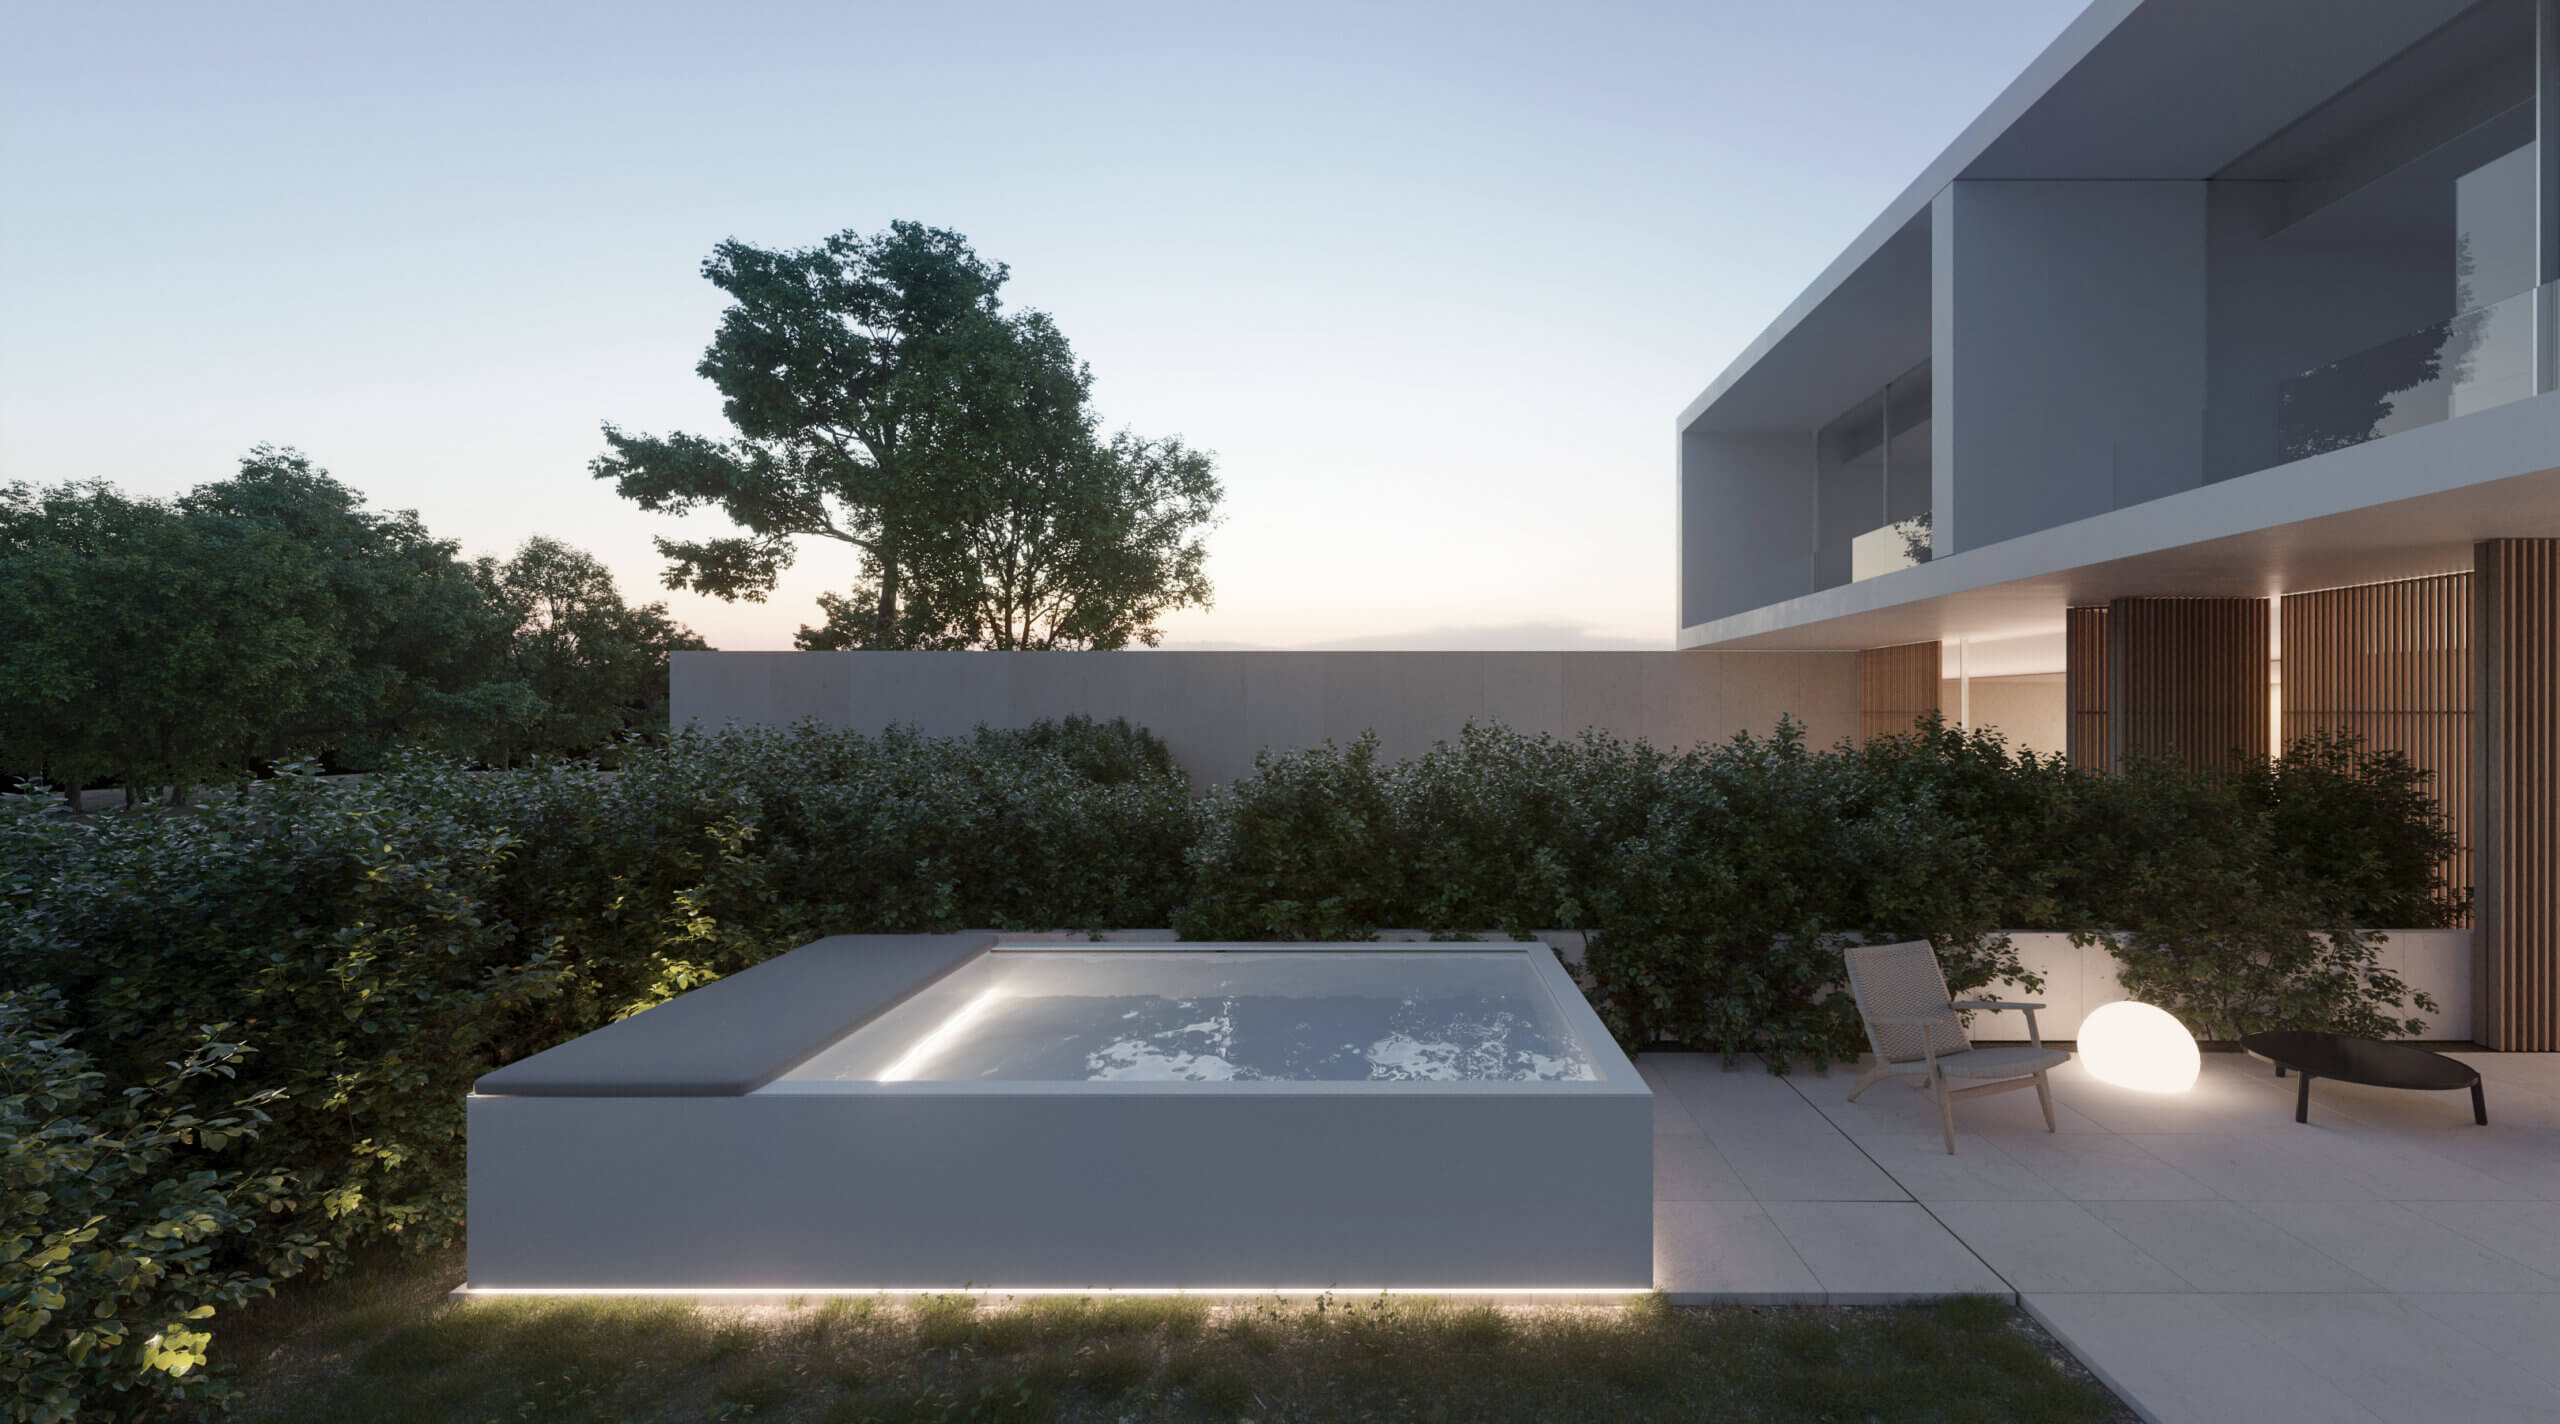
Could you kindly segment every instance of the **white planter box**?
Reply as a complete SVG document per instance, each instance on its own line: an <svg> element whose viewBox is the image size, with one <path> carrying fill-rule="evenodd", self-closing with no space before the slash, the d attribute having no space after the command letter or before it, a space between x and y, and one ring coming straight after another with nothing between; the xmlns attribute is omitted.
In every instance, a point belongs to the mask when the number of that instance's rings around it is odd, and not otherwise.
<svg viewBox="0 0 2560 1424"><path fill-rule="evenodd" d="M2010 936L2025 966L2045 979L2045 989L2032 995L2011 981L1994 986L1981 996L2037 1000L2049 1005L2038 1016L2040 1030L2048 1039L2076 1040L2079 1024L2097 1007L2127 998L2118 981L2118 961L2105 945L2076 946L2064 932L2014 931ZM2466 1040L2472 1037L2473 979L2470 932L2462 929L2381 930L2380 966L2399 976L2412 992L2428 992L2439 1003L2420 1037L2430 1040ZM2024 1019L2015 1013L1976 1014L1972 1030L1984 1042L2024 1038Z"/></svg>

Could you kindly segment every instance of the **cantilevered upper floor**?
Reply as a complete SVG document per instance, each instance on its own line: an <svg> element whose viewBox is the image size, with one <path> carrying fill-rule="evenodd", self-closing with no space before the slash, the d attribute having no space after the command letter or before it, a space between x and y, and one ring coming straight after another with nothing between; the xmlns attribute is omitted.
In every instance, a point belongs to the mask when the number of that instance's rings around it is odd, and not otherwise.
<svg viewBox="0 0 2560 1424"><path fill-rule="evenodd" d="M2560 0L2098 0L1679 417L1680 642L1683 647L1843 647L2057 628L2065 605L2143 593L2266 593L2466 567L2473 539L2560 534L2560 320Z"/></svg>

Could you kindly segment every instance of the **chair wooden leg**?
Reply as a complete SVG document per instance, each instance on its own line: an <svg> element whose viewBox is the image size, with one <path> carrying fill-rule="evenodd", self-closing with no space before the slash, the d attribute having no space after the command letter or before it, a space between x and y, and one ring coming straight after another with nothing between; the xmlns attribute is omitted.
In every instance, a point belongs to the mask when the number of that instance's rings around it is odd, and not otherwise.
<svg viewBox="0 0 2560 1424"><path fill-rule="evenodd" d="M2035 1075L2035 1085L2045 1121L2049 1132L2054 1132L2058 1130L2047 1073L2039 1070Z"/></svg>
<svg viewBox="0 0 2560 1424"><path fill-rule="evenodd" d="M1861 1094L1876 1083L1891 1075L1890 1066L1880 1065L1863 1076L1848 1095L1847 1101L1855 1102Z"/></svg>
<svg viewBox="0 0 2560 1424"><path fill-rule="evenodd" d="M1946 1150L1950 1156L1956 1153L1952 1111L1952 1100L1944 1073L1933 1074L1941 1111Z"/></svg>

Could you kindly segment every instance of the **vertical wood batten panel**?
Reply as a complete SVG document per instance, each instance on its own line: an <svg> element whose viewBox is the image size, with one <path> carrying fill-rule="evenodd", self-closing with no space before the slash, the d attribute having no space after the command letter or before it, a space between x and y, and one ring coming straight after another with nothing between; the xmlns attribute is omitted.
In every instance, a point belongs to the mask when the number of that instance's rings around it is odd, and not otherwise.
<svg viewBox="0 0 2560 1424"><path fill-rule="evenodd" d="M2429 785L2454 830L2458 845L2444 867L2448 883L2462 888L2473 884L2472 575L2466 571L2427 578L2286 595L2281 610L2284 656L2283 740L2288 744L2315 733L2345 733L2360 737L2368 750L2399 752L2432 777Z"/></svg>
<svg viewBox="0 0 2560 1424"><path fill-rule="evenodd" d="M2102 772L2108 769L2107 689L2108 685L2106 607L2074 607L2066 610L2066 747L2071 766L2080 771Z"/></svg>
<svg viewBox="0 0 2560 1424"><path fill-rule="evenodd" d="M1859 655L1860 744L1879 736L1909 731L1917 720L1929 713L1941 710L1942 647L1938 641L1862 650Z"/></svg>
<svg viewBox="0 0 2560 1424"><path fill-rule="evenodd" d="M2131 757L2168 757L2198 768L2226 768L2234 757L2263 757L2269 752L2270 711L2268 697L2270 619L2267 600L2220 598L2125 598L2110 603L2105 621L2108 765L2120 768Z"/></svg>
<svg viewBox="0 0 2560 1424"><path fill-rule="evenodd" d="M2480 884L2474 918L2482 974L2484 1037L2493 1047L2523 1051L2560 1051L2560 539L2486 541L2475 547L2475 628L2478 792L2475 864Z"/></svg>

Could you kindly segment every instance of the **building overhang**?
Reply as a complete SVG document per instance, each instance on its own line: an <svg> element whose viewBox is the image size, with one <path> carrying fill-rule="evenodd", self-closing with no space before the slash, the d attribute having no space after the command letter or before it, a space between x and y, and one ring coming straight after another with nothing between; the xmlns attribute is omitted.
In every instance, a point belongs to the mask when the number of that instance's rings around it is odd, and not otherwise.
<svg viewBox="0 0 2560 1424"><path fill-rule="evenodd" d="M2473 544L2487 539L2560 537L2560 394L2547 394L2155 500L1681 630L1680 648L1723 650L1843 650L1938 640L1994 640L2050 634L2062 627L2065 609L2134 596L2275 596L2283 593L2417 577L2471 567Z"/></svg>
<svg viewBox="0 0 2560 1424"><path fill-rule="evenodd" d="M1914 296L1926 321L1927 217L1934 196L1956 180L2183 181L2213 177L2301 115L2460 15L2474 0L2330 0L2312 25L2298 9L2222 0L2095 0L1678 416L1677 430L1774 430L1806 428L1839 412L1823 405L1876 341L1879 324L1898 333ZM1922 286L1910 291L1906 250L1917 238Z"/></svg>

